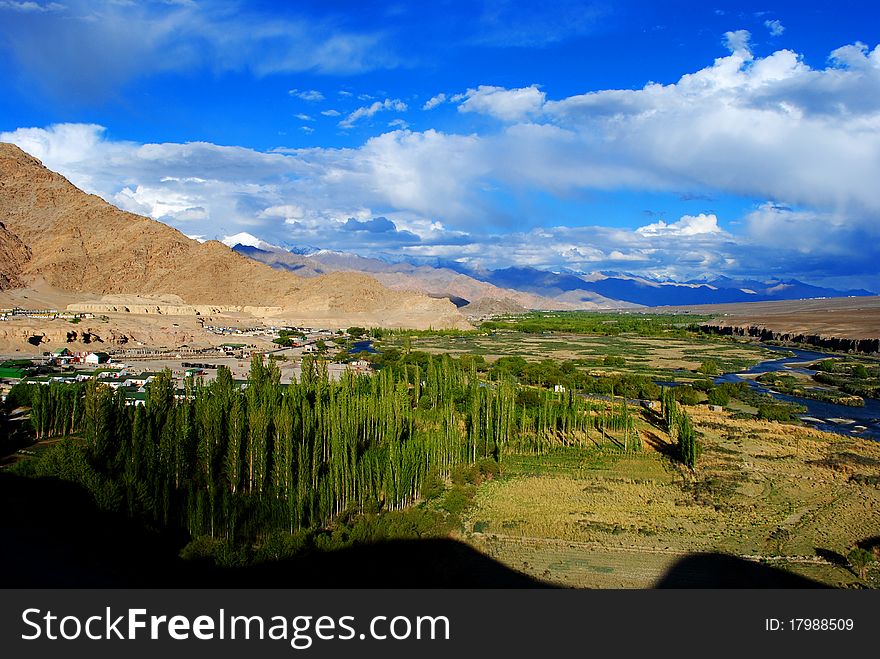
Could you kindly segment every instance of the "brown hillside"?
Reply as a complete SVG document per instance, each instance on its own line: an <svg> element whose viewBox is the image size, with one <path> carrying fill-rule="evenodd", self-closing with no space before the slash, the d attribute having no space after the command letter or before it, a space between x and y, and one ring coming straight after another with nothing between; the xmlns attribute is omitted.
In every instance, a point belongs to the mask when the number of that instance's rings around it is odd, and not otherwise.
<svg viewBox="0 0 880 659"><path fill-rule="evenodd" d="M10 236L0 233L0 250L13 250L16 266L0 271L12 287L38 278L59 289L79 293L151 295L176 294L189 304L203 304L278 307L303 320L313 314L322 318L351 314L375 314L404 325L444 327L464 324L452 303L416 294L389 291L369 276L347 273L307 279L278 271L242 256L214 240L202 244L157 221L120 210L94 195L86 194L14 145L0 143L0 218ZM31 252L27 259L21 247Z"/></svg>
<svg viewBox="0 0 880 659"><path fill-rule="evenodd" d="M0 290L22 287L24 285L21 275L30 257L30 252L26 245L16 236L6 229L4 224L0 222Z"/></svg>

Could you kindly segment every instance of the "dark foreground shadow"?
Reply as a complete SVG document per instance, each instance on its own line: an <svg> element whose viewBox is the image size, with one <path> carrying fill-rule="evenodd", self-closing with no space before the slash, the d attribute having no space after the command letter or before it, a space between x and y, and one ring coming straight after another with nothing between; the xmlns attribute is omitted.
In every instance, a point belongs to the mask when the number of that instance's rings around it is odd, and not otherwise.
<svg viewBox="0 0 880 659"><path fill-rule="evenodd" d="M781 589L804 588L827 588L824 584L774 567L719 553L706 553L689 555L675 563L659 581L655 584L655 588L686 588L751 589L760 588Z"/></svg>
<svg viewBox="0 0 880 659"><path fill-rule="evenodd" d="M125 517L97 509L88 493L77 485L53 479L33 479L0 473L0 501L4 502L0 522L0 587L140 587L357 588L543 588L550 586L511 569L459 542L449 539L397 540L327 552L313 551L297 558L247 567L219 568L205 562L181 560L177 555L188 538L151 530Z"/></svg>
<svg viewBox="0 0 880 659"><path fill-rule="evenodd" d="M550 588L554 586L517 572L463 544L449 539L397 540L327 552L314 551L292 559L247 567L219 568L205 562L181 560L178 553L187 540L186 536L152 530L121 515L99 510L83 487L53 479L31 479L0 472L0 586L27 588L105 588L110 587L149 588ZM823 587L819 583L778 569L720 554L699 554L680 559L655 586L659 588L788 588Z"/></svg>

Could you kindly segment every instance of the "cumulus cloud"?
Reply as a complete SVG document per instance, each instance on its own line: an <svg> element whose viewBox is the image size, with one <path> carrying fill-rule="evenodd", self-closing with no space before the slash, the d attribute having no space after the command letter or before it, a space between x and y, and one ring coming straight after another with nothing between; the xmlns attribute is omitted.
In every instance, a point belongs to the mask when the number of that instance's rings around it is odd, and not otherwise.
<svg viewBox="0 0 880 659"><path fill-rule="evenodd" d="M290 95L309 102L317 102L325 99L324 95L320 91L314 90L302 90L292 89L287 93Z"/></svg>
<svg viewBox="0 0 880 659"><path fill-rule="evenodd" d="M599 90L551 101L536 86L510 90L483 86L455 101L500 120L500 128L465 135L429 130L396 130L370 138L357 148L278 149L271 153L209 144L138 144L107 139L99 125L66 125L18 130L0 135L1 140L16 142L80 186L126 208L185 226L188 233L210 236L247 231L274 243L303 241L323 245L321 234L334 227L329 239L353 241L354 232L341 230L350 217L365 222L383 216L419 238L395 242L393 248L414 256L466 259L499 265L519 262L578 268L615 269L628 262L640 272L690 274L716 269L731 274L771 273L781 276L852 276L879 285L876 263L880 256L880 94L880 48L855 42L831 52L826 68L810 68L796 52L782 50L756 58L740 42L731 53L669 84L648 84L639 89ZM559 221L514 202L535 192L563 203L593 189L650 191L705 204L675 220L643 222L634 217L628 227L610 229L583 204L581 227L558 227ZM729 217L704 205L731 196L755 201L755 210L744 217ZM406 109L403 101L387 99L357 110L342 122L351 125L379 113ZM295 203L301 210L294 216L270 216L267 209ZM381 250L382 233L374 233L368 249Z"/></svg>
<svg viewBox="0 0 880 659"><path fill-rule="evenodd" d="M399 99L386 99L383 101L376 101L370 105L358 108L351 113L344 119L340 121L338 125L343 128L349 128L353 127L355 123L364 118L369 118L382 111L393 111L402 112L408 109L408 105Z"/></svg>
<svg viewBox="0 0 880 659"><path fill-rule="evenodd" d="M768 30L771 36L775 37L780 36L785 32L785 28L781 22L777 19L763 21L764 25Z"/></svg>
<svg viewBox="0 0 880 659"><path fill-rule="evenodd" d="M871 155L880 149L880 49L857 44L833 51L830 68L819 70L808 67L796 53L783 49L758 60L740 48L700 71L682 76L675 84L649 84L637 90L602 90L545 103L544 112L548 125L519 131L517 136L543 146L566 156L568 169L576 159L581 165L579 178L570 176L572 186L636 185L635 179L643 176L642 188L687 190L699 187L738 195L850 210L854 216L880 212L880 189L871 182L880 176L880 163ZM557 176L555 171L547 171L548 178Z"/></svg>
<svg viewBox="0 0 880 659"><path fill-rule="evenodd" d="M428 100L422 107L422 109L427 111L436 107L446 101L446 94L441 92Z"/></svg>
<svg viewBox="0 0 880 659"><path fill-rule="evenodd" d="M264 209L257 215L262 218L280 218L286 221L290 221L299 219L305 217L305 212L302 206L294 204L280 204L282 205L271 206Z"/></svg>
<svg viewBox="0 0 880 659"><path fill-rule="evenodd" d="M721 232L715 214L701 214L695 216L685 215L675 222L667 223L662 220L636 229L636 232L643 236L692 236L702 234L715 234Z"/></svg>
<svg viewBox="0 0 880 659"><path fill-rule="evenodd" d="M540 112L544 104L546 94L535 85L517 89L507 89L495 86L480 85L477 89L469 89L462 95L455 97L462 100L458 107L460 112L475 112L489 115L504 121L518 121Z"/></svg>
<svg viewBox="0 0 880 659"><path fill-rule="evenodd" d="M724 46L729 49L732 54L741 53L750 54L750 33L746 30L739 30L735 31L729 31L724 34Z"/></svg>
<svg viewBox="0 0 880 659"><path fill-rule="evenodd" d="M368 220L360 220L353 218L348 218L342 227L343 230L350 231L367 231L373 233L380 233L392 231L396 231L396 225L391 221L382 216Z"/></svg>

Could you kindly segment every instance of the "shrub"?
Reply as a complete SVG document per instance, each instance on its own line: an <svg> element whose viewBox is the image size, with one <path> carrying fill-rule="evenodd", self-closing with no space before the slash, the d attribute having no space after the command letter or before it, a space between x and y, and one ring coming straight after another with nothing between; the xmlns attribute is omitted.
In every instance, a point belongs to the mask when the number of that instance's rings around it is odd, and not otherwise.
<svg viewBox="0 0 880 659"><path fill-rule="evenodd" d="M183 560L210 560L212 563L222 541L206 535L196 537L183 547L179 555Z"/></svg>
<svg viewBox="0 0 880 659"><path fill-rule="evenodd" d="M445 483L437 472L431 472L427 474L422 483L421 490L421 497L426 500L431 500L441 496L446 489Z"/></svg>
<svg viewBox="0 0 880 659"><path fill-rule="evenodd" d="M274 531L267 536L257 548L254 557L255 563L289 559L301 553L308 546L308 534L305 530L294 533L290 533L283 531Z"/></svg>
<svg viewBox="0 0 880 659"><path fill-rule="evenodd" d="M789 407L784 405L774 404L763 404L758 406L757 418L763 420L777 421L785 423L792 422L794 418Z"/></svg>
<svg viewBox="0 0 880 659"><path fill-rule="evenodd" d="M709 360L703 361L697 370L700 373L708 375L714 375L719 372L719 368L718 363L714 360Z"/></svg>
<svg viewBox="0 0 880 659"><path fill-rule="evenodd" d="M673 389L675 399L683 405L695 405L702 401L702 394L691 386L680 386Z"/></svg>
<svg viewBox="0 0 880 659"><path fill-rule="evenodd" d="M454 517L458 517L468 509L472 502L472 497L470 492L465 486L455 486L447 492L441 507Z"/></svg>
<svg viewBox="0 0 880 659"><path fill-rule="evenodd" d="M492 459L487 458L479 461L476 466L479 474L482 478L490 480L501 475L502 467L500 463Z"/></svg>
<svg viewBox="0 0 880 659"><path fill-rule="evenodd" d="M730 401L730 397L726 390L718 388L713 388L708 391L708 403L714 405L727 406Z"/></svg>
<svg viewBox="0 0 880 659"><path fill-rule="evenodd" d="M847 555L847 559L856 574L862 579L866 579L868 567L874 562L874 557L873 553L865 549L856 546L852 548Z"/></svg>

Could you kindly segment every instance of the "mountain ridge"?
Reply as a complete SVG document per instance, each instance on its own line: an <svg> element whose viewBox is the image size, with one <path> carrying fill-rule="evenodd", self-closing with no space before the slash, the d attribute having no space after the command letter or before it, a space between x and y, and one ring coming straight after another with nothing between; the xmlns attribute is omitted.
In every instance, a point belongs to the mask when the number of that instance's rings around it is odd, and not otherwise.
<svg viewBox="0 0 880 659"><path fill-rule="evenodd" d="M493 270L470 268L460 263L452 264L437 260L435 265L417 265L407 260L394 261L325 249L311 251L299 250L295 252L276 246L266 250L236 243L233 249L256 260L307 277L334 271L367 272L385 285L398 290L418 290L434 295L461 297L473 303L482 300L506 301L507 308L512 302L526 309L549 310L604 309L795 300L829 297L871 296L875 294L864 289L840 290L811 285L797 280L773 278L766 281L747 278L736 279L722 275L684 281L671 281L628 273L600 271L588 273L556 272L525 266L514 266ZM251 236L249 242L267 243Z"/></svg>
<svg viewBox="0 0 880 659"><path fill-rule="evenodd" d="M190 304L226 305L282 308L282 315L302 319L314 317L326 322L336 319L367 319L385 326L448 327L468 325L451 302L413 293L390 291L367 274L347 275L333 273L310 280L280 272L244 256L215 240L199 242L160 222L118 209L97 196L87 194L16 146L0 142L0 220L4 224L0 237L0 249L16 254L16 258L0 262L0 279L20 287L37 278L62 291L77 293L147 295L176 294Z"/></svg>

